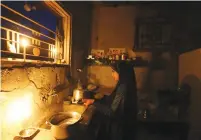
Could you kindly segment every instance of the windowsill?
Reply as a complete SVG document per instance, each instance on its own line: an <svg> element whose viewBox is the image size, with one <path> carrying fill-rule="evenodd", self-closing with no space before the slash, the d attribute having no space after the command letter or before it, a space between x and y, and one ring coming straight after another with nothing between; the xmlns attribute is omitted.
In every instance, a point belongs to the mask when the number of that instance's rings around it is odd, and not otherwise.
<svg viewBox="0 0 201 140"><path fill-rule="evenodd" d="M44 62L40 61L40 62L33 61L23 62L25 61L9 60L1 59L1 69L10 68L16 68L31 67L69 67L69 64L65 64L65 63L60 64L49 62Z"/></svg>

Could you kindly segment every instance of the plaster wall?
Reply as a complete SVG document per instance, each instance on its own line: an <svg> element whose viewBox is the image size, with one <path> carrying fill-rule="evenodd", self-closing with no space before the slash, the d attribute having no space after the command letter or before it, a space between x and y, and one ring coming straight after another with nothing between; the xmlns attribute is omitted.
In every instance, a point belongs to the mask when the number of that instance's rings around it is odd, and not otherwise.
<svg viewBox="0 0 201 140"><path fill-rule="evenodd" d="M1 137L0 139L5 140L11 140L23 129L34 126L39 126L43 123L46 118L55 113L62 110L62 101L68 93L68 88L59 90L54 93L58 94L58 99L54 96L50 95L54 94L53 90L60 85L65 85L68 87L68 80L66 79L66 75L69 69L64 67L23 67L25 68L2 69L1 72L1 83L0 104L1 108L0 112L2 125L0 126L1 132Z"/></svg>
<svg viewBox="0 0 201 140"><path fill-rule="evenodd" d="M199 107L201 106L201 101L200 103L201 95L201 61L200 63L201 57L201 49L198 49L193 51L185 53L179 56L179 85L186 84L188 84L191 88L191 102L189 110L189 120L191 129L189 137L189 139L195 139L199 137L200 139L201 135L200 136L201 128L201 112Z"/></svg>

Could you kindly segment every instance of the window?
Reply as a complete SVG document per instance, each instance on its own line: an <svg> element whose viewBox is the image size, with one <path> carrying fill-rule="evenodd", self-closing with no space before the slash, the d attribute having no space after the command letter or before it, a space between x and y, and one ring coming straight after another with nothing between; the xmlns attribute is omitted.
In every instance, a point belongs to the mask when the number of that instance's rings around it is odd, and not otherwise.
<svg viewBox="0 0 201 140"><path fill-rule="evenodd" d="M71 40L71 17L57 2L53 1L48 1L40 2L42 1L30 2L24 2L20 1L12 2L7 1L1 3L2 14L1 19L1 60L35 62L60 63L70 64L70 56L71 46L70 48Z"/></svg>
<svg viewBox="0 0 201 140"><path fill-rule="evenodd" d="M168 50L166 49L172 46L172 29L170 21L167 20L169 19L161 18L157 18L151 17L153 18L141 18L137 19L136 30L135 46L134 49L137 50Z"/></svg>

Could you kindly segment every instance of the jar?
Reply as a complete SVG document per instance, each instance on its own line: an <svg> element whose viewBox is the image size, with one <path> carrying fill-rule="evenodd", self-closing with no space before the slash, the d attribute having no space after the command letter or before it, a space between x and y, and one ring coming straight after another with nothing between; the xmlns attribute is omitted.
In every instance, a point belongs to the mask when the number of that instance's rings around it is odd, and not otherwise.
<svg viewBox="0 0 201 140"><path fill-rule="evenodd" d="M126 60L126 55L127 54L123 53L121 55L121 60Z"/></svg>
<svg viewBox="0 0 201 140"><path fill-rule="evenodd" d="M115 59L115 60L119 60L119 58L120 58L118 54L116 54Z"/></svg>

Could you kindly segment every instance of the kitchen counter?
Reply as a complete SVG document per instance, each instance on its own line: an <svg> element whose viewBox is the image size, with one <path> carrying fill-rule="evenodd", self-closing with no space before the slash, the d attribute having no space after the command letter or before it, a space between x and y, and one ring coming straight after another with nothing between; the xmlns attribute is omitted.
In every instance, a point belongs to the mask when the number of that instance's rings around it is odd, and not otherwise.
<svg viewBox="0 0 201 140"><path fill-rule="evenodd" d="M82 119L82 120L78 122L79 123L73 125L69 127L69 131L68 129L70 135L68 139L65 140L92 140L92 136L89 131L88 128L89 125L95 109L94 106L89 106L87 109L86 107L81 105L76 105L72 104L70 105L65 105L64 107L64 111L76 111L81 113L83 118ZM50 128L50 126L49 126L44 123L44 124L37 129L39 129L38 133L31 139L27 139L30 140L56 140L52 135ZM21 138L17 137L15 137L14 140L22 140Z"/></svg>
<svg viewBox="0 0 201 140"><path fill-rule="evenodd" d="M79 123L83 125L89 125L91 118L94 112L94 108L95 109L93 106L89 106L88 109L86 106L82 105L75 104L72 104L68 105L64 105L63 108L64 113L66 111L75 111L83 115L81 116L83 117L81 121ZM45 122L40 126L39 126L40 128L45 129L50 129L50 126Z"/></svg>

